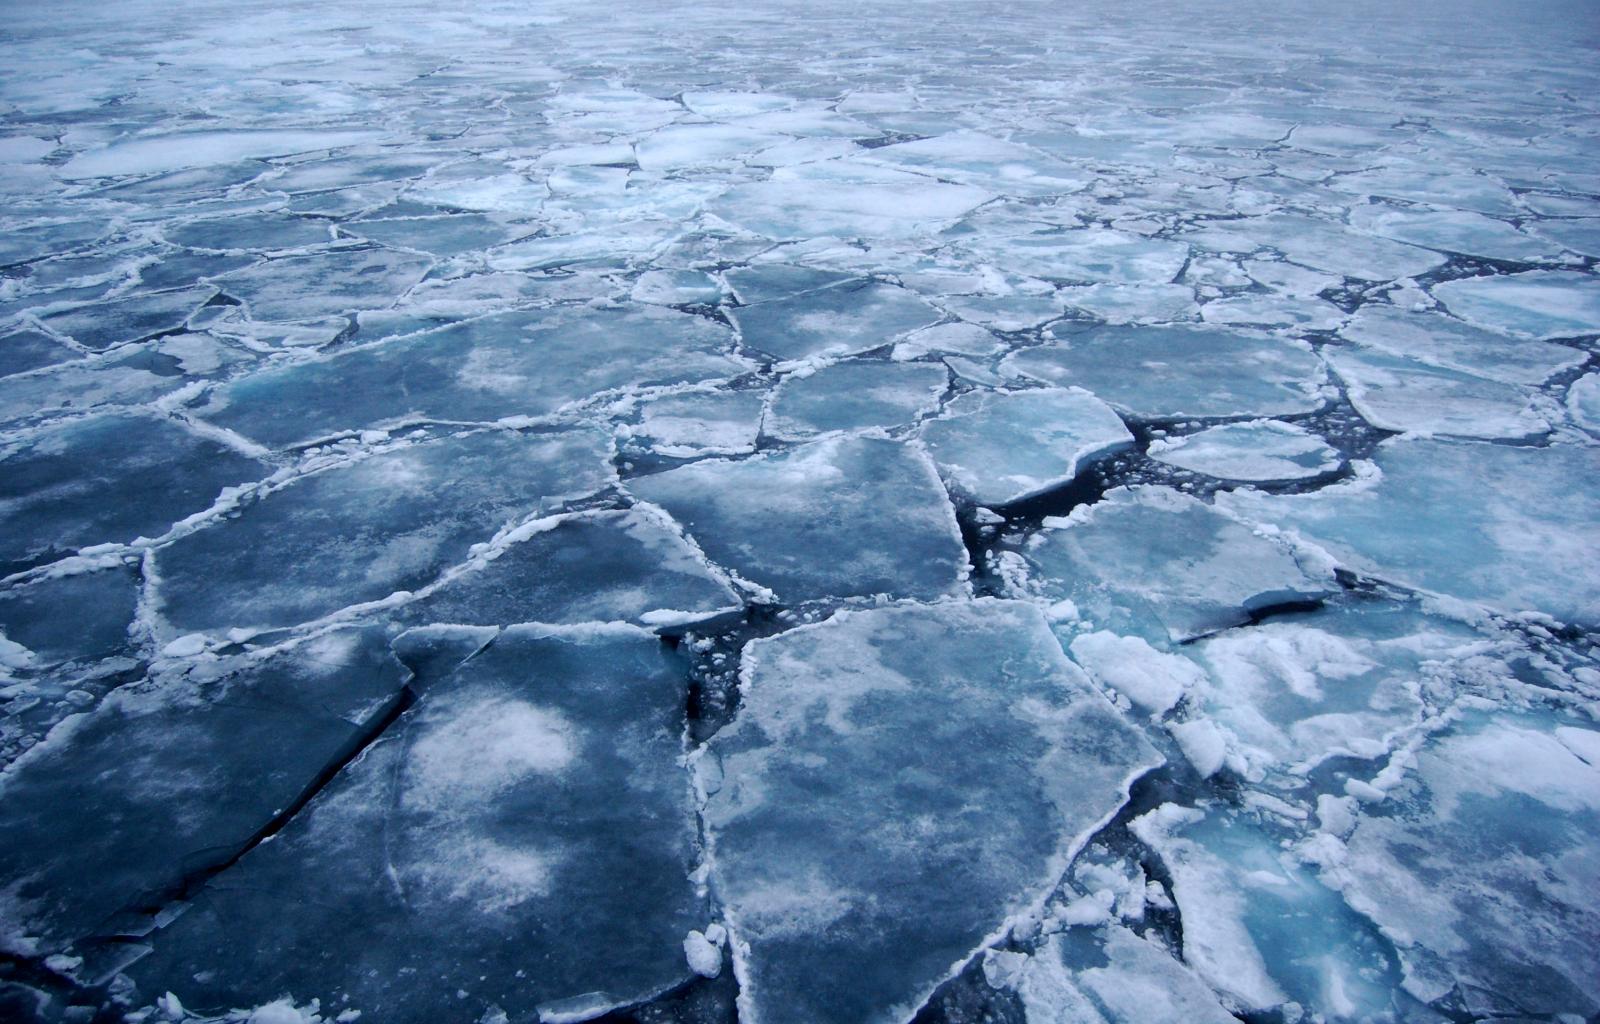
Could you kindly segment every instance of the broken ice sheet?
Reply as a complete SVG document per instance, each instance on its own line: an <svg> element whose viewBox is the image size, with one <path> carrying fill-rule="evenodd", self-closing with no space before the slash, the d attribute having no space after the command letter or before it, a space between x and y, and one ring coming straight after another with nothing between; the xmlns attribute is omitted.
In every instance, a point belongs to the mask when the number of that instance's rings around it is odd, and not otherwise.
<svg viewBox="0 0 1600 1024"><path fill-rule="evenodd" d="M748 367L726 354L732 340L727 328L704 317L646 306L623 310L544 310L495 314L436 330L267 370L237 379L213 391L200 411L203 418L275 447L366 427L424 419L489 422L512 416L545 416L604 391L627 387L687 383L737 376Z"/></svg>
<svg viewBox="0 0 1600 1024"><path fill-rule="evenodd" d="M694 763L713 852L711 879L733 935L741 1014L768 1024L908 1019L938 984L1051 890L1075 849L1125 800L1130 781L1161 759L1065 658L1038 610L1024 603L982 600L845 612L744 649L744 705L733 725L716 736Z"/></svg>
<svg viewBox="0 0 1600 1024"><path fill-rule="evenodd" d="M824 161L776 169L768 181L737 185L727 190L707 207L715 216L754 233L775 239L804 239L827 235L849 238L896 238L934 233L989 199L993 194L970 186L941 182L929 177L841 161Z"/></svg>
<svg viewBox="0 0 1600 1024"><path fill-rule="evenodd" d="M1069 483L1088 465L1110 453L1133 446L1133 437L1113 410L1090 393L1079 388L1048 388L1007 393L972 390L949 403L940 416L925 423L919 434L952 489L982 506L1008 505Z"/></svg>
<svg viewBox="0 0 1600 1024"><path fill-rule="evenodd" d="M1534 393L1517 385L1504 383L1377 352L1328 348L1322 353L1332 369L1345 382L1350 402L1369 424L1384 430L1428 436L1436 435L1522 441L1536 439L1548 433L1551 425L1530 406Z"/></svg>
<svg viewBox="0 0 1600 1024"><path fill-rule="evenodd" d="M730 310L731 316L740 332L742 344L781 360L802 360L817 356L846 356L889 344L913 330L933 324L941 318L939 312L905 289L872 281L851 285L842 285Z"/></svg>
<svg viewBox="0 0 1600 1024"><path fill-rule="evenodd" d="M949 386L949 375L943 364L853 360L837 363L812 372L801 371L786 376L774 393L772 407L762 427L766 435L785 440L801 440L830 432L893 428L912 422L935 409Z"/></svg>
<svg viewBox="0 0 1600 1024"><path fill-rule="evenodd" d="M595 492L613 481L610 438L586 427L547 435L495 430L406 445L316 471L245 503L236 515L180 537L156 552L158 608L176 631L272 628L313 620L350 605L380 600L398 591L414 591L435 580L445 568L465 561L473 544L490 541L500 529L567 500Z"/></svg>
<svg viewBox="0 0 1600 1024"><path fill-rule="evenodd" d="M97 710L65 721L7 771L0 789L0 939L12 952L52 953L86 938L147 932L154 916L204 872L223 866L312 785L321 771L348 755L399 697L406 674L377 630L343 630L316 636L263 657L244 656L185 667L173 665L146 680L114 691Z"/></svg>
<svg viewBox="0 0 1600 1024"><path fill-rule="evenodd" d="M1581 365L1585 357L1581 350L1548 342L1519 339L1470 325L1436 312L1409 311L1390 306L1367 304L1361 307L1339 333L1364 347L1510 384L1539 385L1557 372Z"/></svg>
<svg viewBox="0 0 1600 1024"><path fill-rule="evenodd" d="M1304 864L1246 816L1220 807L1202 809L1167 803L1133 821L1131 830L1157 854L1172 878L1172 893L1183 919L1182 957L1239 1014L1276 1010L1294 1015L1295 1007L1329 1020L1384 1020L1396 1016L1394 993L1397 971L1386 943Z"/></svg>
<svg viewBox="0 0 1600 1024"><path fill-rule="evenodd" d="M530 622L564 623L629 621L652 627L679 627L736 611L742 603L666 517L646 506L628 510L584 512L536 520L517 530L473 564L400 612L407 621L485 625Z"/></svg>
<svg viewBox="0 0 1600 1024"><path fill-rule="evenodd" d="M1472 714L1422 750L1413 769L1390 791L1385 806L1361 815L1345 848L1325 872L1355 908L1372 919L1398 947L1408 992L1425 1002L1448 997L1470 1017L1514 1015L1590 1017L1600 1008L1600 970L1593 953L1600 944L1600 918L1593 897L1600 880L1593 839L1600 827L1600 736L1591 722L1568 724L1552 717Z"/></svg>
<svg viewBox="0 0 1600 1024"><path fill-rule="evenodd" d="M256 480L271 471L265 464L161 417L136 413L114 413L77 420L13 438L0 458L0 559L17 561L65 555L81 547L104 543L128 543L141 536L156 538L185 517L206 510L225 488Z"/></svg>
<svg viewBox="0 0 1600 1024"><path fill-rule="evenodd" d="M86 348L99 351L117 345L180 329L188 318L216 292L216 288L204 286L168 292L144 293L47 315L41 320L50 330L70 338Z"/></svg>
<svg viewBox="0 0 1600 1024"><path fill-rule="evenodd" d="M1248 622L1253 613L1273 606L1318 601L1335 587L1331 575L1307 569L1282 542L1264 536L1192 497L1162 487L1119 488L1035 536L1023 551L1044 598L1052 602L1070 600L1095 627L1141 637L1160 647Z"/></svg>
<svg viewBox="0 0 1600 1024"><path fill-rule="evenodd" d="M869 438L834 438L740 461L710 460L626 481L629 491L666 509L685 528L713 562L770 591L784 604L831 597L886 595L931 598L961 591L968 564L951 504L932 464L920 450L895 441Z"/></svg>
<svg viewBox="0 0 1600 1024"><path fill-rule="evenodd" d="M276 259L218 277L214 282L227 294L244 302L254 318L268 320L299 320L364 309L386 308L424 277L432 262L424 257L381 249L340 251Z"/></svg>
<svg viewBox="0 0 1600 1024"><path fill-rule="evenodd" d="M1600 286L1591 275L1568 271L1530 271L1525 273L1456 279L1432 286L1433 295L1455 314L1472 323L1516 336L1540 339L1561 338L1600 332Z"/></svg>
<svg viewBox="0 0 1600 1024"><path fill-rule="evenodd" d="M1294 424L1273 420L1256 420L1210 427L1192 434L1172 436L1152 441L1146 452L1156 461L1222 479L1255 482L1298 480L1312 478L1336 471L1342 464L1341 456L1318 436Z"/></svg>
<svg viewBox="0 0 1600 1024"><path fill-rule="evenodd" d="M1539 611L1567 622L1585 624L1600 621L1600 581L1590 569L1600 557L1593 526L1600 513L1595 481L1600 478L1600 452L1563 443L1535 449L1484 443L1395 438L1380 445L1372 460L1378 472L1306 495L1268 495L1239 491L1218 495L1218 502L1246 519L1292 529L1329 552L1348 569L1399 584L1478 603L1509 613Z"/></svg>
<svg viewBox="0 0 1600 1024"><path fill-rule="evenodd" d="M495 1006L519 1020L540 1019L540 1009L581 998L598 1011L654 996L686 978L682 937L706 923L706 910L688 876L694 865L695 818L681 768L685 668L652 634L629 626L518 627L503 632L466 660L431 656L418 669L418 702L275 836L201 890L188 912L150 939L156 951L130 971L147 992L175 991L187 1006L255 1005L286 991L403 1024L478 1018Z"/></svg>
<svg viewBox="0 0 1600 1024"><path fill-rule="evenodd" d="M1104 401L1138 420L1162 420L1201 417L1281 415L1314 411L1321 403L1318 390L1325 376L1321 363L1308 344L1220 329L1175 327L1105 327L1063 337L1044 346L1026 349L1005 358L1001 373L1020 374L1051 384L1084 387Z"/></svg>

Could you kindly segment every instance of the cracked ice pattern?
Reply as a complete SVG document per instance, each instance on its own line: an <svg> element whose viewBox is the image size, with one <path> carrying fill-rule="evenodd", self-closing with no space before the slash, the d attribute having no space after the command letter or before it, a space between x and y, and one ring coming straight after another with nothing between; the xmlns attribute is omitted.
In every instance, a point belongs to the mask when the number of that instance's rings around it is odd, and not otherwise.
<svg viewBox="0 0 1600 1024"><path fill-rule="evenodd" d="M1600 70L1589 4L1289 4L715 3L696 5L233 3L65 2L6 11L0 86L0 1019L481 1022L538 1020L996 1022L1572 1020L1600 1013L1595 947L1600 478Z"/></svg>

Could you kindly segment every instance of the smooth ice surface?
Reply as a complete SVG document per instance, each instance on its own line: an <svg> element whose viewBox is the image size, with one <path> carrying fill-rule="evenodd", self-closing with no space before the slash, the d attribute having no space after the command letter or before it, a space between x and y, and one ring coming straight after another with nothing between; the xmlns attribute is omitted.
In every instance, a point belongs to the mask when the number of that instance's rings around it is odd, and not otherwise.
<svg viewBox="0 0 1600 1024"><path fill-rule="evenodd" d="M1061 338L1046 346L1024 350L1005 359L1001 371L1020 374L1052 384L1083 387L1126 414L1142 421L1214 416L1277 415L1313 411L1320 403L1318 388L1324 378L1321 364L1308 345L1275 338L1209 329L1173 327L1109 327Z"/></svg>
<svg viewBox="0 0 1600 1024"><path fill-rule="evenodd" d="M742 1017L757 1023L905 1020L935 986L1016 915L1045 895L1085 835L1123 803L1130 780L1160 758L1066 660L1039 612L1025 603L986 600L849 612L746 647L744 707L734 726L718 735L695 765L714 853L712 886L725 905L736 952Z"/></svg>
<svg viewBox="0 0 1600 1024"><path fill-rule="evenodd" d="M983 506L1007 505L1066 484L1097 458L1132 445L1134 439L1115 412L1089 392L1075 388L1050 388L1009 393L971 391L948 404L940 416L926 423L919 434L952 489Z"/></svg>
<svg viewBox="0 0 1600 1024"><path fill-rule="evenodd" d="M1593 525L1600 513L1600 498L1596 494L1600 457L1590 448L1562 444L1539 450L1481 443L1396 439L1385 442L1374 455L1378 475L1306 495L1267 496L1238 492L1218 498L1245 518L1292 528L1356 571L1510 612L1540 611L1567 622L1590 624L1600 618L1600 581L1590 569L1600 557Z"/></svg>
<svg viewBox="0 0 1600 1024"><path fill-rule="evenodd" d="M1379 353L1328 349L1323 354L1334 371L1344 382L1351 403L1368 423L1381 429L1424 436L1449 436L1507 440L1532 440L1549 432L1549 423L1529 406L1534 393L1521 387Z"/></svg>
<svg viewBox="0 0 1600 1024"><path fill-rule="evenodd" d="M949 500L930 460L918 450L896 441L863 438L826 440L740 462L711 460L627 481L629 491L664 508L681 523L713 562L772 592L784 603L835 597L876 595L927 598L958 592L966 573L966 557Z"/></svg>
<svg viewBox="0 0 1600 1024"><path fill-rule="evenodd" d="M422 673L418 703L283 831L203 889L189 911L155 937L156 952L134 968L143 985L176 993L187 1005L255 1006L286 991L400 1023L481 1018L493 1006L520 1019L538 1019L537 1007L585 996L596 1012L652 995L685 979L683 935L706 919L692 882L694 815L679 762L683 727L682 665L649 633L623 626L559 632L531 626L510 629L452 671L438 664Z"/></svg>
<svg viewBox="0 0 1600 1024"><path fill-rule="evenodd" d="M179 520L210 507L224 488L249 482L270 472L266 465L166 419L134 414L110 414L78 420L17 438L0 459L0 559L19 561L64 555L77 548L104 543L127 543L141 536L158 537Z"/></svg>
<svg viewBox="0 0 1600 1024"><path fill-rule="evenodd" d="M1600 969L1592 953L1600 941L1600 919L1592 895L1600 881L1600 862L1592 841L1600 822L1600 766L1595 765L1596 737L1592 722L1565 724L1536 717L1474 715L1424 749L1382 813L1363 814L1329 879L1396 944L1406 971L1406 988L1422 999L1433 999L1458 986L1470 1014L1507 1013L1593 1015L1600 1006Z"/></svg>
<svg viewBox="0 0 1600 1024"><path fill-rule="evenodd" d="M1589 275L1566 271L1532 271L1520 274L1469 278L1445 282L1433 287L1434 295L1454 313L1473 323L1516 336L1546 339L1600 333L1600 285Z"/></svg>
<svg viewBox="0 0 1600 1024"><path fill-rule="evenodd" d="M494 548L483 558L404 610L410 621L486 625L528 622L564 623L629 621L645 625L682 625L739 609L739 598L706 565L702 556L680 535L667 517L641 509L576 513L537 520L514 532L511 542Z"/></svg>
<svg viewBox="0 0 1600 1024"><path fill-rule="evenodd" d="M376 249L335 252L275 260L222 276L215 281L224 293L243 302L254 318L262 320L295 320L366 309L386 308L420 281L431 263L425 258L387 250Z"/></svg>
<svg viewBox="0 0 1600 1024"><path fill-rule="evenodd" d="M825 433L897 428L936 410L949 385L949 373L942 364L854 360L834 364L805 375L790 375L775 392L770 412L763 423L763 433L783 440L803 440Z"/></svg>
<svg viewBox="0 0 1600 1024"><path fill-rule="evenodd" d="M492 431L406 446L310 474L245 504L236 518L224 519L173 541L156 552L160 614L179 632L286 626L318 618L343 607L425 587L449 566L466 560L470 548L525 518L612 483L609 440L589 429L547 434Z"/></svg>
<svg viewBox="0 0 1600 1024"><path fill-rule="evenodd" d="M90 937L149 930L149 916L180 895L191 874L223 865L314 782L321 770L353 747L396 698L407 675L376 629L327 633L264 659L240 657L207 664L191 675L175 669L114 693L99 708L64 722L0 780L0 869L0 941L13 952L53 951Z"/></svg>
<svg viewBox="0 0 1600 1024"><path fill-rule="evenodd" d="M1270 419L1209 427L1196 433L1155 440L1148 446L1148 454L1157 461L1223 479L1257 482L1307 479L1334 471L1342 464L1339 454L1316 435L1293 424Z"/></svg>
<svg viewBox="0 0 1600 1024"><path fill-rule="evenodd" d="M727 455L746 454L755 451L767 398L761 391L690 391L648 401L642 408L639 424L627 433L630 440L659 455L682 458L711 454Z"/></svg>
<svg viewBox="0 0 1600 1024"><path fill-rule="evenodd" d="M1249 621L1252 611L1281 604L1315 600L1330 592L1332 579L1306 569L1282 543L1252 532L1249 528L1193 498L1165 488L1145 487L1117 490L1039 534L1024 550L1036 584L1049 601L1069 600L1095 625L1162 644L1182 641Z"/></svg>

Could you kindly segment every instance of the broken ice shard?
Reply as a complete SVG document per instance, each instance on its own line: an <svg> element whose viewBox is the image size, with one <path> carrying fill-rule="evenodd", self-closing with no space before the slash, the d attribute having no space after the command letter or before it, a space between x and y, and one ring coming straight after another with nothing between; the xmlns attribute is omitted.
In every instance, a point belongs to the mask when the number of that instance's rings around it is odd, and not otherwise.
<svg viewBox="0 0 1600 1024"><path fill-rule="evenodd" d="M694 762L713 853L712 885L724 905L734 944L741 1018L765 1024L908 1020L930 992L1028 908L1044 901L1075 849L1125 800L1129 782L1161 759L1064 656L1038 609L1025 603L985 600L852 611L747 646L742 673L746 686L741 714Z"/></svg>
<svg viewBox="0 0 1600 1024"><path fill-rule="evenodd" d="M1336 471L1342 464L1339 454L1319 437L1296 425L1274 420L1256 420L1215 426L1195 433L1164 438L1152 442L1147 451L1152 459L1187 470L1227 480L1258 482L1273 482L1313 478Z"/></svg>

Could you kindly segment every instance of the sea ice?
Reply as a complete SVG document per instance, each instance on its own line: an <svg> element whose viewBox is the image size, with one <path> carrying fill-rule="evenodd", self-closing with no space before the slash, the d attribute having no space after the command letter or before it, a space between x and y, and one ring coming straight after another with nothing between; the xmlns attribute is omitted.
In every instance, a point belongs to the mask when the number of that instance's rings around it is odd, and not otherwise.
<svg viewBox="0 0 1600 1024"><path fill-rule="evenodd" d="M1343 464L1339 454L1316 435L1296 425L1273 420L1256 420L1210 427L1195 433L1154 440L1148 447L1148 455L1157 461L1221 479L1254 482L1299 480L1317 477L1337 470Z"/></svg>
<svg viewBox="0 0 1600 1024"><path fill-rule="evenodd" d="M254 318L265 320L299 320L359 310L386 308L417 283L432 264L425 257L374 248L370 250L346 250L277 259L220 276L214 281L225 293L244 302Z"/></svg>
<svg viewBox="0 0 1600 1024"><path fill-rule="evenodd" d="M740 986L741 1018L761 1023L907 1020L937 985L1048 893L1073 852L1124 800L1131 780L1161 759L1066 660L1038 610L1024 603L984 600L851 611L745 647L744 702L735 724L716 736L694 764L713 852L711 885L725 906Z"/></svg>
<svg viewBox="0 0 1600 1024"><path fill-rule="evenodd" d="M1532 440L1549 433L1550 424L1529 406L1534 394L1525 388L1378 352L1358 350L1337 350L1330 347L1322 353L1332 369L1345 382L1350 402L1367 422L1380 429L1426 436L1436 435L1507 440Z"/></svg>
<svg viewBox="0 0 1600 1024"><path fill-rule="evenodd" d="M1525 273L1456 279L1432 286L1432 292L1450 311L1475 324L1517 336L1545 339L1600 333L1600 289L1591 276L1571 271L1530 271Z"/></svg>
<svg viewBox="0 0 1600 1024"><path fill-rule="evenodd" d="M1583 364L1585 353L1575 348L1542 341L1523 340L1475 327L1435 312L1406 311L1390 306L1367 304L1362 306L1340 332L1344 337L1364 347L1510 384L1539 385L1556 373Z"/></svg>
<svg viewBox="0 0 1600 1024"><path fill-rule="evenodd" d="M827 366L813 373L789 375L778 387L762 430L774 438L799 441L830 432L894 428L909 423L935 410L949 386L949 373L941 364L853 360Z"/></svg>
<svg viewBox="0 0 1600 1024"><path fill-rule="evenodd" d="M940 314L908 290L868 280L857 285L842 285L734 309L731 313L745 347L758 350L780 360L801 360L818 356L845 356L891 344L907 333L940 320Z"/></svg>
<svg viewBox="0 0 1600 1024"><path fill-rule="evenodd" d="M642 445L657 455L686 458L709 454L747 454L755 450L766 404L766 394L760 391L713 390L682 392L650 400L642 406L639 423L628 436L630 444Z"/></svg>

